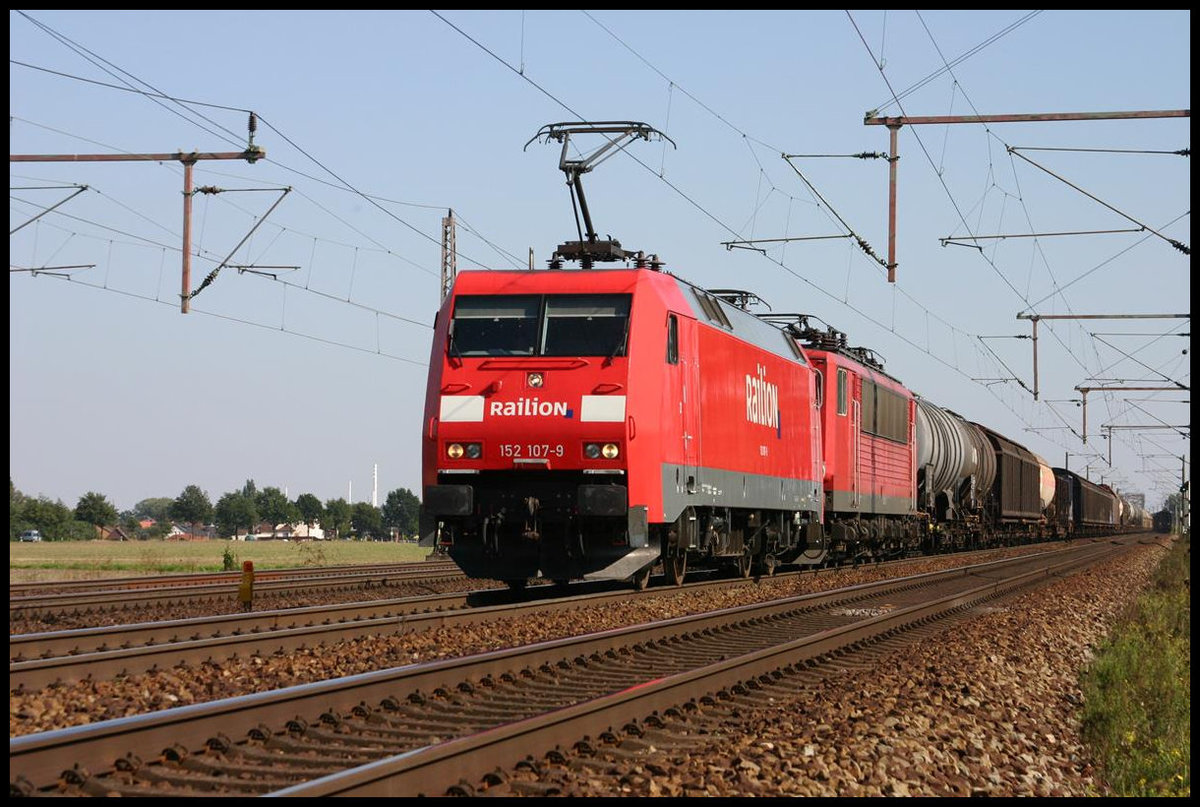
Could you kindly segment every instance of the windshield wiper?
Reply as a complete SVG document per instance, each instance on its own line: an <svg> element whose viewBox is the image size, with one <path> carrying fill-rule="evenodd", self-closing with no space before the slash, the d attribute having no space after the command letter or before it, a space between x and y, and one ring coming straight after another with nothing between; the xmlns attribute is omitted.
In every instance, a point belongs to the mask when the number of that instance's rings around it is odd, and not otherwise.
<svg viewBox="0 0 1200 807"><path fill-rule="evenodd" d="M624 331L621 338L612 351L608 354L603 363L606 366L611 363L614 358L618 355L624 355L628 336L628 321L627 319Z"/></svg>

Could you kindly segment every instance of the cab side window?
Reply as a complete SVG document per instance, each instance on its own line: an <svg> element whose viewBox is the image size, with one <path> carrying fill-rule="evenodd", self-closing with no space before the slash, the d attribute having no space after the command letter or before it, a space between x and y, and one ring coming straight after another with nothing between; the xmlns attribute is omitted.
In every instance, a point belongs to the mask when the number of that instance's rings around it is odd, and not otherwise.
<svg viewBox="0 0 1200 807"><path fill-rule="evenodd" d="M668 364L678 364L679 359L678 352L678 321L676 315L669 313L668 320L667 349L666 360Z"/></svg>
<svg viewBox="0 0 1200 807"><path fill-rule="evenodd" d="M837 369L837 415L846 415L848 408L848 382L847 371L844 369Z"/></svg>

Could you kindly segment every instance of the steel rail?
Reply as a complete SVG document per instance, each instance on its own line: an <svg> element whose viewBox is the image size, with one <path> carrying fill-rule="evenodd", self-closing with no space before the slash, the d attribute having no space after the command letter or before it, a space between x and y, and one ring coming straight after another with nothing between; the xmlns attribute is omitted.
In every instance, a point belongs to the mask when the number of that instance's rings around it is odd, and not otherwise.
<svg viewBox="0 0 1200 807"><path fill-rule="evenodd" d="M223 598L236 602L238 580L218 585L189 586L171 591L159 589L98 592L87 594L63 594L10 598L10 619L49 612L67 614L100 610L124 610L210 601ZM467 579L458 568L443 567L427 571L378 572L311 580L255 583L255 595L303 590L319 590L361 588L376 586L381 587L417 581L434 580Z"/></svg>
<svg viewBox="0 0 1200 807"><path fill-rule="evenodd" d="M54 594L82 591L101 591L190 586L240 582L241 571L223 571L101 578L82 580L44 581L37 582L29 581L10 583L10 598L32 596L41 590L53 590ZM457 568L451 561L419 561L404 563L372 564L353 564L304 568L256 569L256 581L262 582L288 579L303 580L327 577L414 571L427 571Z"/></svg>

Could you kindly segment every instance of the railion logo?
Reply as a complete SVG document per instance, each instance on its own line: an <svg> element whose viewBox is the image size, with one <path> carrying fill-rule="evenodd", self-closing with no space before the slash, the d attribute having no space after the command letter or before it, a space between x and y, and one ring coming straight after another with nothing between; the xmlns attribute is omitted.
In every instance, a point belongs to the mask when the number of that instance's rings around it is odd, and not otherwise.
<svg viewBox="0 0 1200 807"><path fill-rule="evenodd" d="M778 431L780 426L778 394L777 385L766 381L766 367L756 364L756 375L745 374L746 418L749 422L773 428Z"/></svg>
<svg viewBox="0 0 1200 807"><path fill-rule="evenodd" d="M489 414L493 416L508 417L558 417L573 418L573 410L564 402L558 402L542 401L536 397L532 398L521 398L514 401L492 401L489 405Z"/></svg>

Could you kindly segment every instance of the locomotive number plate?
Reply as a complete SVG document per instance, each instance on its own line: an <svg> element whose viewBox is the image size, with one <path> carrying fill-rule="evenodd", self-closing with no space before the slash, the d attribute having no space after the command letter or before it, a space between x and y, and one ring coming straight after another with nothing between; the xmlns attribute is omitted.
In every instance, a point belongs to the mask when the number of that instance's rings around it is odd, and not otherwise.
<svg viewBox="0 0 1200 807"><path fill-rule="evenodd" d="M523 458L561 458L565 456L565 447L561 444L500 444L499 449L500 457Z"/></svg>

